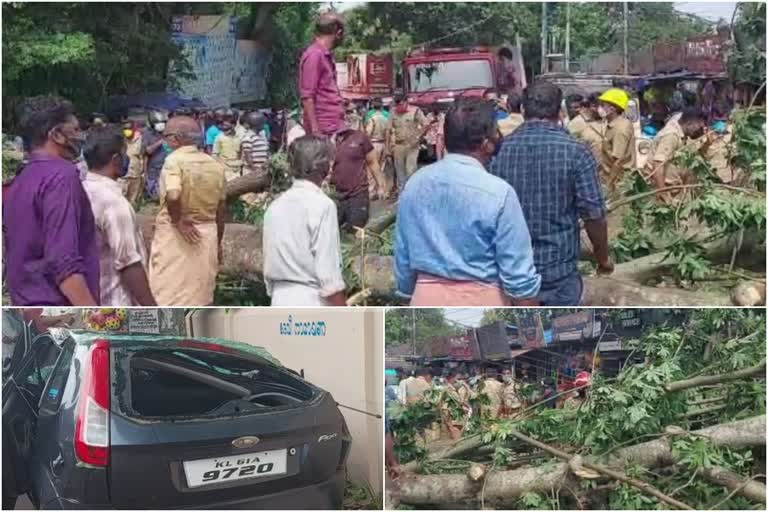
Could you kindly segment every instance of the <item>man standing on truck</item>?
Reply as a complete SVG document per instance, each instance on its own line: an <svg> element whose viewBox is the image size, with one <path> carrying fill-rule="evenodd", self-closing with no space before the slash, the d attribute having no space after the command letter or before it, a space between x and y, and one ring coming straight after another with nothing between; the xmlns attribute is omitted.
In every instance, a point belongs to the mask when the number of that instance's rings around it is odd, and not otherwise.
<svg viewBox="0 0 768 512"><path fill-rule="evenodd" d="M398 192L402 194L406 181L417 171L419 147L421 139L428 127L428 121L421 109L408 103L406 96L399 92L395 97L396 106L390 117L387 138L387 147L393 156Z"/></svg>
<svg viewBox="0 0 768 512"><path fill-rule="evenodd" d="M320 15L315 23L316 39L304 52L300 60L299 75L299 94L304 114L304 128L307 134L333 136L344 127L344 102L338 86L334 60L331 50L342 42L344 37L344 22L338 14L328 12Z"/></svg>
<svg viewBox="0 0 768 512"><path fill-rule="evenodd" d="M381 98L374 98L372 102L372 111L365 124L365 130L373 145L374 159L378 164L375 168L368 166L369 190L369 196L372 198L388 199L391 191L391 185L388 181L383 170L385 145L387 133L388 118L383 111L383 103Z"/></svg>
<svg viewBox="0 0 768 512"><path fill-rule="evenodd" d="M583 282L577 267L580 250L580 231L579 218L583 220L588 235L593 245L599 273L610 273L614 269L608 255L608 237L604 203L600 187L595 159L584 145L571 137L559 126L562 91L553 84L542 81L528 86L524 92L523 105L526 121L512 136L504 139L500 150L490 166L490 172L508 182L518 194L532 240L535 266L542 279L539 301L545 306L570 306L579 304L583 289Z"/></svg>
<svg viewBox="0 0 768 512"><path fill-rule="evenodd" d="M603 145L604 182L609 191L613 191L620 180L627 170L633 169L636 164L636 147L633 123L627 119L624 114L629 104L629 95L624 91L616 88L605 91L598 99L599 104L598 115L607 121L607 125Z"/></svg>

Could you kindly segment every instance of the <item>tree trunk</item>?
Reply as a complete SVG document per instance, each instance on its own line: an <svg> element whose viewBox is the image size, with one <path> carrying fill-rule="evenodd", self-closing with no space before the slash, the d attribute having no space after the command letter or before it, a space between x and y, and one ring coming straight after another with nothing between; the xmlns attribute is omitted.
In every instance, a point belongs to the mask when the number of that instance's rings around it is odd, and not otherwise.
<svg viewBox="0 0 768 512"><path fill-rule="evenodd" d="M584 276L585 292L582 306L662 306L675 307L686 306L695 307L700 306L731 305L730 300L728 296L701 293L673 288L659 288L647 287L610 277ZM366 271L365 281L367 286L380 293L391 293L394 289L394 279L393 258L388 256L366 255ZM358 257L351 268L360 268Z"/></svg>
<svg viewBox="0 0 768 512"><path fill-rule="evenodd" d="M521 495L527 493L538 493L549 494L552 489L558 489L568 482L573 483L575 488L575 480L570 475L567 464L557 464L552 466L529 467L511 471L492 472L486 477L484 495L484 500L498 505L512 506ZM455 505L480 501L483 490L483 481L473 482L465 474L431 475L405 475L400 478L400 502L415 505Z"/></svg>
<svg viewBox="0 0 768 512"><path fill-rule="evenodd" d="M722 486L733 492L734 490L738 494L756 503L766 503L766 487L764 483L758 481L745 478L724 468L716 467L704 468L702 472L703 477L712 483Z"/></svg>
<svg viewBox="0 0 768 512"><path fill-rule="evenodd" d="M271 175L265 170L260 172L250 172L242 176L233 179L227 182L226 187L226 197L228 201L235 199L246 193L257 193L265 191L269 188L271 181Z"/></svg>
<svg viewBox="0 0 768 512"><path fill-rule="evenodd" d="M571 478L568 464L562 463L552 465L529 467L508 471L493 472L486 478L484 500L511 506L521 495L529 492L538 493L550 493L553 488L558 489ZM401 478L399 499L403 503L415 505L444 505L453 506L470 503L479 500L483 482L473 482L465 475L415 475L406 473ZM766 417L762 415L755 417L713 426L692 433L707 437L715 446L741 449L752 446L765 446ZM605 467L620 471L634 464L651 467L675 464L675 460L667 436L656 440L620 449L605 461Z"/></svg>

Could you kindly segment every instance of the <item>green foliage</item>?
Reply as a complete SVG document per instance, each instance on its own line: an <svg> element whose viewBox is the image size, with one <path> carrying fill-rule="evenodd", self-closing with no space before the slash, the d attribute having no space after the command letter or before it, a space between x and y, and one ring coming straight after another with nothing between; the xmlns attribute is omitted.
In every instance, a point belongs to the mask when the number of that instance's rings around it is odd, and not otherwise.
<svg viewBox="0 0 768 512"><path fill-rule="evenodd" d="M731 151L731 162L737 168L742 170L746 175L747 184L753 184L758 190L765 191L766 175L766 135L765 131L766 119L766 112L764 107L738 111L733 116L733 143ZM764 10L766 4L761 4ZM763 65L763 74L765 71L765 65Z"/></svg>
<svg viewBox="0 0 768 512"><path fill-rule="evenodd" d="M758 84L763 83L766 79L766 6L764 2L741 2L737 4L738 11L734 26L734 34L735 44L730 50L728 56L729 74L733 80Z"/></svg>
<svg viewBox="0 0 768 512"><path fill-rule="evenodd" d="M416 354L423 354L426 341L435 336L455 335L460 330L446 321L443 310L430 308L416 309L398 309L387 309L385 317L385 337L387 345L396 345L402 343L411 343L414 336L414 324L415 326Z"/></svg>
<svg viewBox="0 0 768 512"><path fill-rule="evenodd" d="M434 401L421 400L411 404L403 405L398 402L390 402L387 412L391 431L395 439L395 454L401 463L423 458L427 453L420 437L424 430L439 419L439 412Z"/></svg>
<svg viewBox="0 0 768 512"><path fill-rule="evenodd" d="M22 97L43 94L57 94L72 100L81 112L105 110L107 100L111 95L144 93L148 91L161 91L175 84L172 79L189 77L189 65L169 36L171 15L183 10L183 5L156 3L69 3L65 4L43 3L3 3L3 50L4 126L13 126L16 119L13 109ZM170 63L175 69L169 73ZM221 9L214 4L209 4L215 9Z"/></svg>

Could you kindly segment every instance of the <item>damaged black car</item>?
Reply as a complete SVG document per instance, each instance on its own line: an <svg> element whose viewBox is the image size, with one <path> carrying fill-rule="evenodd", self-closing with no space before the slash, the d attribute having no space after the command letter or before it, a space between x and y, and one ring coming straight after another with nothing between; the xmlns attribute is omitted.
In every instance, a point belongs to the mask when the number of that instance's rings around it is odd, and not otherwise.
<svg viewBox="0 0 768 512"><path fill-rule="evenodd" d="M346 460L351 446L351 436L331 394L304 380L302 375L284 367L264 349L233 341L100 333L54 329L19 344L27 349L4 374L2 394L3 458L3 508L13 508L16 498L26 493L35 506L42 509L159 509L166 508L261 509L341 509L344 489ZM29 336L22 328L18 336Z"/></svg>

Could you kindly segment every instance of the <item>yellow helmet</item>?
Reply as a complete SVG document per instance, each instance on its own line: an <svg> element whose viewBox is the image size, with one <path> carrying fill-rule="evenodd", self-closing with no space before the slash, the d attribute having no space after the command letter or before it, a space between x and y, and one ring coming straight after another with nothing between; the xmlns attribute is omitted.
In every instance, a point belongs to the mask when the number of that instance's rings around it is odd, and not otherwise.
<svg viewBox="0 0 768 512"><path fill-rule="evenodd" d="M623 111L627 109L629 98L628 94L622 89L613 88L607 90L599 96L598 100L607 103L611 104L619 108Z"/></svg>

